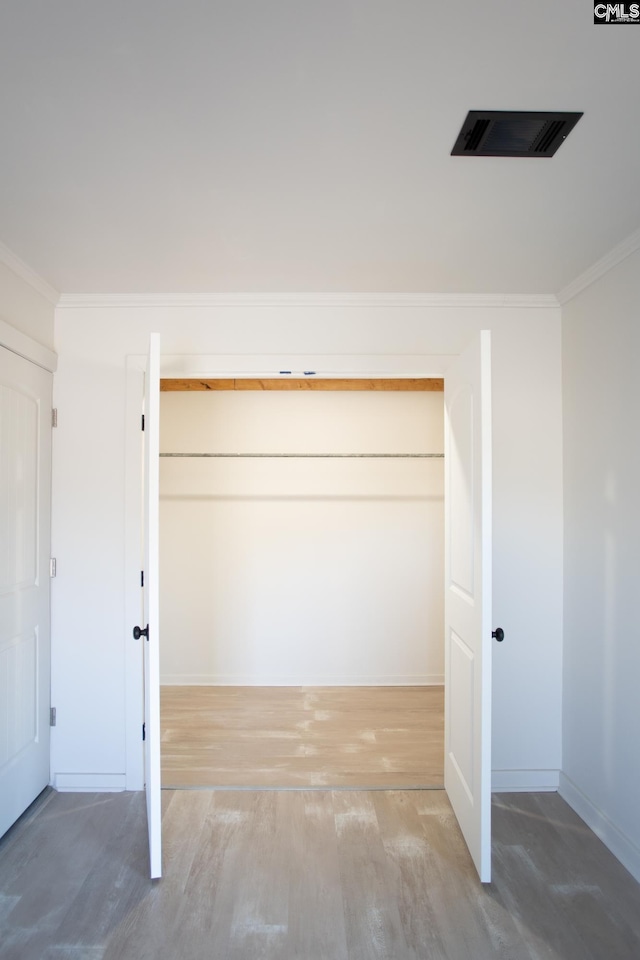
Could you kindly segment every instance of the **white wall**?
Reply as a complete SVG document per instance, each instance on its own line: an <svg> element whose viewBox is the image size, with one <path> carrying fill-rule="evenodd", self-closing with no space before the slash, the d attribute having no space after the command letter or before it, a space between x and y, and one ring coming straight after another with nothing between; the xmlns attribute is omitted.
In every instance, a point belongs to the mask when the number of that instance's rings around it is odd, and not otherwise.
<svg viewBox="0 0 640 960"><path fill-rule="evenodd" d="M638 813L640 782L638 747L640 740L640 630L636 605L640 580L640 450L638 423L640 412L640 253L635 253L563 307L563 358L565 470L565 556L563 744L563 772L561 792L640 880L640 820Z"/></svg>
<svg viewBox="0 0 640 960"><path fill-rule="evenodd" d="M443 460L307 459L162 459L160 464L161 588L161 683L304 684L443 683L443 534ZM443 393L429 393L229 391L161 394L161 450L170 452L403 453L443 453Z"/></svg>
<svg viewBox="0 0 640 960"><path fill-rule="evenodd" d="M143 307L59 307L55 326L59 365L55 388L59 419L54 452L54 550L59 562L53 597L54 662L53 695L58 711L52 758L55 782L95 785L139 785L138 774L124 777L136 765L127 749L128 738L139 736L141 715L125 715L127 685L132 675L131 611L125 609L125 413L126 355L145 353L149 331L160 330L166 354L197 354L263 355L265 369L277 370L283 354L305 354L311 365L318 356L350 355L356 370L363 356L458 354L475 331L486 327L493 331L494 545L494 623L505 628L506 642L494 646L493 760L497 787L557 784L561 744L562 518L560 317L558 308L515 306L400 306L372 304L335 305Z"/></svg>
<svg viewBox="0 0 640 960"><path fill-rule="evenodd" d="M53 348L54 332L54 305L4 263L0 257L0 318L47 348Z"/></svg>

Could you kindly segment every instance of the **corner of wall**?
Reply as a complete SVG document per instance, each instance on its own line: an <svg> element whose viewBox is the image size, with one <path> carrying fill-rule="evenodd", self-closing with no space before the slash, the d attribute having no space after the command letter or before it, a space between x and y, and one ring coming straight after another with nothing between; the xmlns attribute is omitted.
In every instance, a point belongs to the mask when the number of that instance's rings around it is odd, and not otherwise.
<svg viewBox="0 0 640 960"><path fill-rule="evenodd" d="M630 760L640 734L636 682L640 659L636 636L629 626L635 620L635 597L627 585L637 582L640 566L637 544L640 534L640 515L637 509L637 489L640 482L640 461L635 442L640 389L636 371L640 337L637 319L640 308L640 252L637 248L640 233L611 259L606 272L602 263L562 306L564 529L563 743L559 793L636 878L640 881L640 829L636 812L640 773Z"/></svg>
<svg viewBox="0 0 640 960"><path fill-rule="evenodd" d="M603 842L633 876L640 883L640 849L633 840L615 825L605 812L595 805L568 776L561 772L558 791L560 795L583 820L587 825Z"/></svg>

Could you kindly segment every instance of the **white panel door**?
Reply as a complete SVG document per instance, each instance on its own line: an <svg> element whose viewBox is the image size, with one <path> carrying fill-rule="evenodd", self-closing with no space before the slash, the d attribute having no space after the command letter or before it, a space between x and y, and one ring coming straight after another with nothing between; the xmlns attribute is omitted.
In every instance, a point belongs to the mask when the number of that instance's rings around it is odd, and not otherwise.
<svg viewBox="0 0 640 960"><path fill-rule="evenodd" d="M0 347L0 836L8 829L49 782L50 744L50 591L49 568L50 535L51 429L52 374L5 349Z"/></svg>
<svg viewBox="0 0 640 960"><path fill-rule="evenodd" d="M150 858L150 876L155 879L161 876L161 781L160 746L159 632L159 378L160 336L151 333L145 380L144 425L144 619L143 635L144 651L145 780Z"/></svg>
<svg viewBox="0 0 640 960"><path fill-rule="evenodd" d="M491 381L490 331L483 331L447 371L445 381L445 786L482 883L491 881L491 538Z"/></svg>

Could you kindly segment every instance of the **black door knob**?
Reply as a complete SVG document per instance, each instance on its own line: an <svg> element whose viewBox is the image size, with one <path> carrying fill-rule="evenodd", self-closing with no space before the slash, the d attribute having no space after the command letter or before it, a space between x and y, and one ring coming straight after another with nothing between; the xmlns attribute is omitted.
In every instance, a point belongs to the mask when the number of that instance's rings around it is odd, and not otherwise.
<svg viewBox="0 0 640 960"><path fill-rule="evenodd" d="M492 638L495 638L498 642L502 642L504 639L504 630L500 627L492 632Z"/></svg>
<svg viewBox="0 0 640 960"><path fill-rule="evenodd" d="M143 629L138 626L133 627L133 635L134 639L139 640L143 635L148 641L149 637L148 633L149 629L148 625Z"/></svg>

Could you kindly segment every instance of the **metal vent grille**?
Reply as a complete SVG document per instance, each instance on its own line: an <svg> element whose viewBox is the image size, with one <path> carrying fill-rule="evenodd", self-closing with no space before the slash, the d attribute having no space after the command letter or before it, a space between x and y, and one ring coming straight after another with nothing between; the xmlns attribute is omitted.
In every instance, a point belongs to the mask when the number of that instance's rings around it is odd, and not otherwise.
<svg viewBox="0 0 640 960"><path fill-rule="evenodd" d="M469 111L451 154L457 156L532 157L552 157L583 114L581 113L490 111Z"/></svg>

